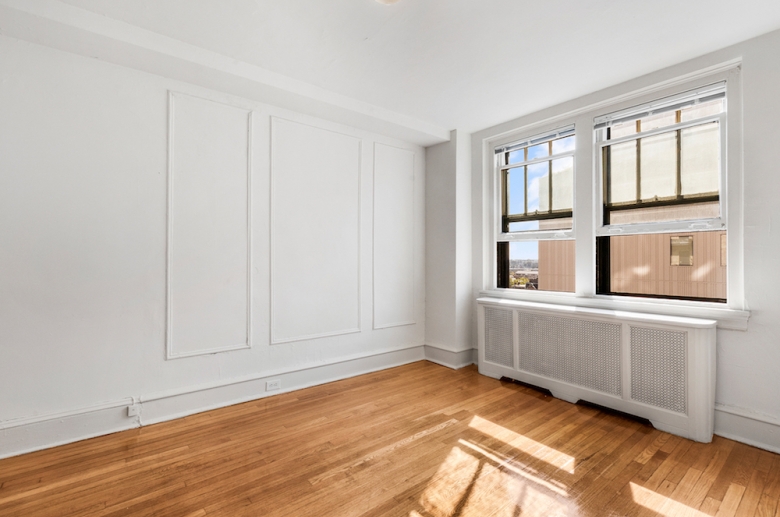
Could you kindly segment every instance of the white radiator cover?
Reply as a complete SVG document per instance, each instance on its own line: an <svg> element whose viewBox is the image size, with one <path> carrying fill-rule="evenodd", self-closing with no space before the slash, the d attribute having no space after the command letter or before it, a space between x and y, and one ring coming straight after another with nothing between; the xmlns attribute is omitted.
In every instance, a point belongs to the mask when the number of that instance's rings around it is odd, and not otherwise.
<svg viewBox="0 0 780 517"><path fill-rule="evenodd" d="M492 298L478 298L479 372L496 379L504 376L549 389L555 397L574 403L583 400L648 419L658 429L701 442L711 442L713 433L716 361L716 321L708 320L595 309Z"/></svg>

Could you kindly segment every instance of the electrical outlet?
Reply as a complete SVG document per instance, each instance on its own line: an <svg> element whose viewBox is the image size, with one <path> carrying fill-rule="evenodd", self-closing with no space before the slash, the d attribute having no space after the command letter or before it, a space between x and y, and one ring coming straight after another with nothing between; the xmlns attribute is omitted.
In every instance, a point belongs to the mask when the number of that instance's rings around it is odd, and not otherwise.
<svg viewBox="0 0 780 517"><path fill-rule="evenodd" d="M127 416L130 417L136 417L140 415L141 411L141 407L140 405L134 404L135 405L127 406Z"/></svg>
<svg viewBox="0 0 780 517"><path fill-rule="evenodd" d="M281 380L277 379L277 380L266 381L266 391L272 391L281 389Z"/></svg>

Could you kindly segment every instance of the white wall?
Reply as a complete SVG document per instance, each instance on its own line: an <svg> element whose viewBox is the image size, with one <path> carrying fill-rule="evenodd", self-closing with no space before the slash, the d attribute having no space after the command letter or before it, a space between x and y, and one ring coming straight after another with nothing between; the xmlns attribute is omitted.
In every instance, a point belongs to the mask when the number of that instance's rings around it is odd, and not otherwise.
<svg viewBox="0 0 780 517"><path fill-rule="evenodd" d="M470 364L473 360L472 350L476 345L471 332L473 311L471 259L472 240L471 229L471 201L470 136L453 129L450 141L426 148L426 256L426 330L425 341L429 351L429 358L451 366Z"/></svg>
<svg viewBox="0 0 780 517"><path fill-rule="evenodd" d="M448 345L452 347L455 341L455 281L457 269L456 256L456 221L453 215L456 209L456 141L452 140L426 148L426 197L425 202L426 216L425 220L426 228L426 343L431 346L444 347Z"/></svg>
<svg viewBox="0 0 780 517"><path fill-rule="evenodd" d="M483 148L483 141L515 129L553 119L611 99L693 74L728 62L741 60L743 123L744 252L744 281L745 305L751 314L746 332L718 329L717 353L716 433L780 452L780 376L777 372L780 364L780 265L780 230L775 223L780 219L780 176L776 173L780 158L780 97L777 92L780 81L780 30L748 41L610 88L473 134L472 145L474 237L473 260L474 295L487 286L487 247L493 244L488 241L486 189Z"/></svg>
<svg viewBox="0 0 780 517"><path fill-rule="evenodd" d="M425 150L410 143L170 79L2 36L0 43L0 356L0 457L265 395L265 379L280 378L283 391L420 359L424 353L424 228ZM175 173L171 187L170 251L168 230L169 158ZM126 417L125 405L141 402L141 419ZM173 300L173 320L167 320L167 294ZM169 115L169 91L175 92L174 111ZM396 261L383 255L392 246ZM174 332L166 349L168 324ZM169 123L175 129L169 150ZM385 274L400 281L386 283Z"/></svg>

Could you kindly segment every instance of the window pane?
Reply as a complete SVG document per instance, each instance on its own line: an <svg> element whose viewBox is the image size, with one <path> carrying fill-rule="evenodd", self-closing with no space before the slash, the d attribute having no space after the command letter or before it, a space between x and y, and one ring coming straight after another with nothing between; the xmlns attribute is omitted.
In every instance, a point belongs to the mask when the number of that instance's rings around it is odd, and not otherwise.
<svg viewBox="0 0 780 517"><path fill-rule="evenodd" d="M670 132L641 139L641 163L640 167L641 183L641 199L645 201L657 198L674 197L676 193L677 171L677 149L676 132Z"/></svg>
<svg viewBox="0 0 780 517"><path fill-rule="evenodd" d="M509 223L509 232L535 231L540 230L544 231L551 230L568 230L572 229L572 218L569 217L565 218L560 218L541 220Z"/></svg>
<svg viewBox="0 0 780 517"><path fill-rule="evenodd" d="M518 149L520 150L511 151L508 158L507 163L508 164L520 163L525 161L524 153L526 149Z"/></svg>
<svg viewBox="0 0 780 517"><path fill-rule="evenodd" d="M636 121L632 119L631 121L614 124L610 127L610 139L615 139L634 134L636 133Z"/></svg>
<svg viewBox="0 0 780 517"><path fill-rule="evenodd" d="M539 225L540 221L535 220L533 221L525 221L519 222L509 223L509 227L508 231L511 232L534 231L539 230Z"/></svg>
<svg viewBox="0 0 780 517"><path fill-rule="evenodd" d="M539 265L538 269L539 275L539 290L548 291L574 292L575 286L575 240L545 240L539 242Z"/></svg>
<svg viewBox="0 0 780 517"><path fill-rule="evenodd" d="M611 203L618 203L636 201L637 155L637 143L636 140L609 146L610 177L610 182L609 186L611 195Z"/></svg>
<svg viewBox="0 0 780 517"><path fill-rule="evenodd" d="M725 302L726 294L727 268L721 264L721 236L725 235L725 231L709 231L690 234L650 234L604 237L600 239L608 239L609 249L609 292L599 285L599 294L619 294L673 298L689 298ZM689 267L672 266L672 239L676 239L679 245L682 237L691 238L691 258L679 257L691 263ZM600 251L604 248L597 246Z"/></svg>
<svg viewBox="0 0 780 517"><path fill-rule="evenodd" d="M573 203L573 157L567 157L552 161L553 206L553 210L557 210L572 209Z"/></svg>
<svg viewBox="0 0 780 517"><path fill-rule="evenodd" d="M509 214L523 214L525 210L525 200L524 196L525 188L524 167L518 167L509 170L507 174L508 206L507 204Z"/></svg>
<svg viewBox="0 0 780 517"><path fill-rule="evenodd" d="M572 226L573 219L569 217L570 218L561 218L551 219L539 221L539 230L567 230L572 229L573 225Z"/></svg>
<svg viewBox="0 0 780 517"><path fill-rule="evenodd" d="M549 154L549 144L546 142L541 144L533 146L528 148L528 160L547 157Z"/></svg>
<svg viewBox="0 0 780 517"><path fill-rule="evenodd" d="M575 149L575 136L570 136L565 138L560 139L552 141L552 149L553 155L559 154L572 151Z"/></svg>
<svg viewBox="0 0 780 517"><path fill-rule="evenodd" d="M528 166L528 214L538 211L547 212L549 209L549 183L548 178L549 162L543 162Z"/></svg>
<svg viewBox="0 0 780 517"><path fill-rule="evenodd" d="M536 241L513 242L509 244L509 287L517 289L574 292L574 240L545 240Z"/></svg>
<svg viewBox="0 0 780 517"><path fill-rule="evenodd" d="M682 194L687 195L719 191L720 149L720 134L718 122L714 122L681 130L681 172Z"/></svg>
<svg viewBox="0 0 780 517"><path fill-rule="evenodd" d="M681 120L684 122L712 115L718 114L724 111L724 98L715 100L686 107L681 110Z"/></svg>
<svg viewBox="0 0 780 517"><path fill-rule="evenodd" d="M539 245L538 241L525 241L523 242L510 242L509 247L509 287L517 289L527 289L538 290L538 269Z"/></svg>
<svg viewBox="0 0 780 517"><path fill-rule="evenodd" d="M676 111L671 110L648 116L640 119L640 131L644 132L663 127L674 125L676 122Z"/></svg>

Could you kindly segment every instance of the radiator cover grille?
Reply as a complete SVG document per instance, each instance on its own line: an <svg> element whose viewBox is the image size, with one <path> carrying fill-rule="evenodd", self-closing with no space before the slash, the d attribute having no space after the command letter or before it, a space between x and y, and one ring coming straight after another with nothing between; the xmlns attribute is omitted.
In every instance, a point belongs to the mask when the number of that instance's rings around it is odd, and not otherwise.
<svg viewBox="0 0 780 517"><path fill-rule="evenodd" d="M620 343L621 325L603 322L565 317L549 316L519 312L520 365L522 370L618 396L622 395L621 382L621 368Z"/></svg>
<svg viewBox="0 0 780 517"><path fill-rule="evenodd" d="M513 340L513 311L493 308L485 308L485 360L497 364L509 367L514 367Z"/></svg>
<svg viewBox="0 0 780 517"><path fill-rule="evenodd" d="M686 332L631 326L631 398L637 401L680 413L687 414L687 381L686 377L687 363L687 353Z"/></svg>

